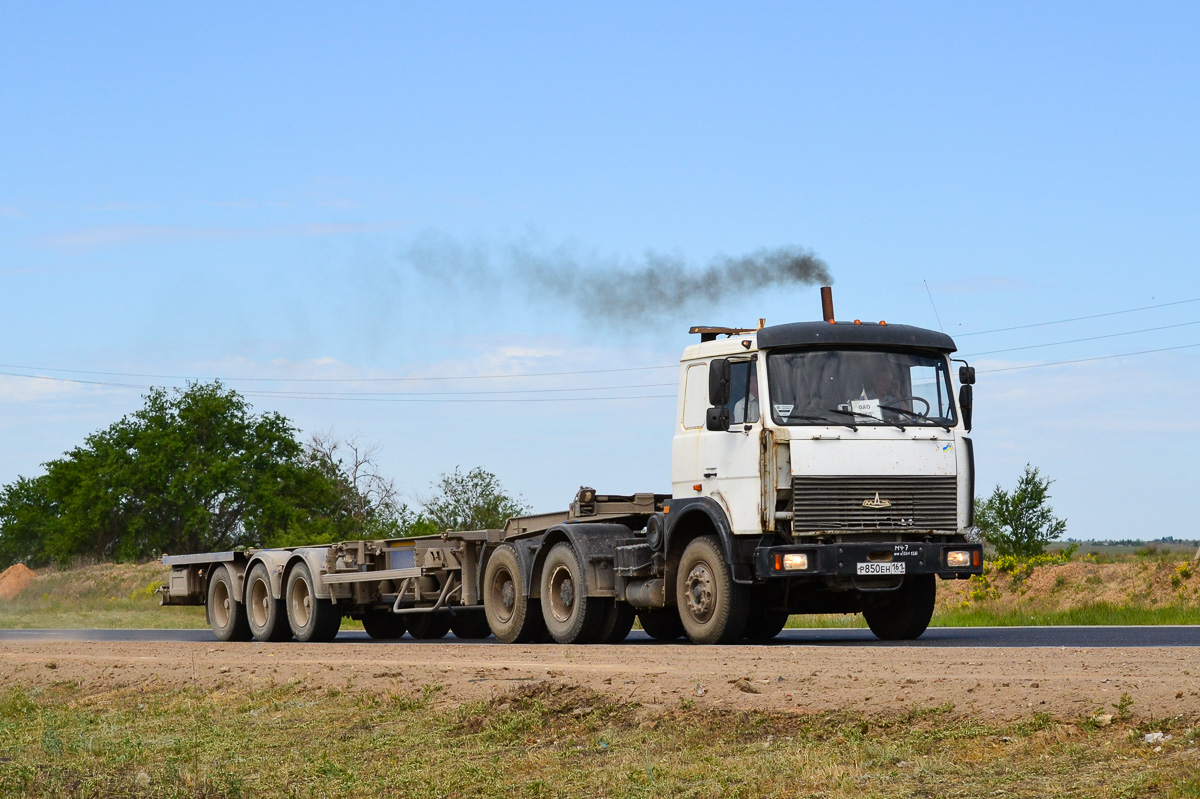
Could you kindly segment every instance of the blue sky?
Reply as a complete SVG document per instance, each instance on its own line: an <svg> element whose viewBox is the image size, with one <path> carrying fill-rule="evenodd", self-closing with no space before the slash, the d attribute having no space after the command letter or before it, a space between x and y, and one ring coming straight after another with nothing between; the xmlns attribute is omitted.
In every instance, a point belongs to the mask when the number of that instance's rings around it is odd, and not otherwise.
<svg viewBox="0 0 1200 799"><path fill-rule="evenodd" d="M1200 344L1199 279L1195 272L1200 204L1200 13L1194 4L692 4L235 5L3 3L0 22L0 396L0 482L38 473L41 465L139 405L144 387L215 375L303 428L379 444L381 466L415 500L443 470L483 465L538 509L559 509L582 482L607 491L668 490L673 369L529 377L511 375L670 366L688 341L688 325L800 321L820 314L816 288L761 291L703 307L662 307L639 323L609 324L586 313L587 299L550 298L522 282L513 253L568 255L584 270L637 265L651 252L703 268L715 257L790 245L811 249L830 265L838 315L946 328L979 369L975 435L981 488L1013 484L1027 461L1055 479L1054 504L1074 538L1200 536L1194 524L1175 524L1180 501L1195 492L1199 347L1051 366L1041 364ZM432 241L480 268L453 273L417 268L412 255ZM531 393L318 399L311 392L514 391ZM1045 326L1041 323L1145 307L1163 307Z"/></svg>

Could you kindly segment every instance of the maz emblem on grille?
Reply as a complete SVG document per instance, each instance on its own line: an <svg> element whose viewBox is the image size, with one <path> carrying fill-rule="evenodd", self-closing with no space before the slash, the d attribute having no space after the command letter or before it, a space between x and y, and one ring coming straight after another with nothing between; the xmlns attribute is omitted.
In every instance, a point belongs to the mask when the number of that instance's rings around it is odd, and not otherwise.
<svg viewBox="0 0 1200 799"><path fill-rule="evenodd" d="M864 500L861 506L876 509L880 509L890 507L892 504L888 499L881 499L878 492L876 492L874 498Z"/></svg>

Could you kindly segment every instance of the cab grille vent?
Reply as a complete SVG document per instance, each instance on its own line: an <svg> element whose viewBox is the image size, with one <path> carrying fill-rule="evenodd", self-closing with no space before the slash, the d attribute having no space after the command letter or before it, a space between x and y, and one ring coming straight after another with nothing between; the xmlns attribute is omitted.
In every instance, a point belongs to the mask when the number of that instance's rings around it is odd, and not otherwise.
<svg viewBox="0 0 1200 799"><path fill-rule="evenodd" d="M898 531L909 529L955 530L957 526L957 482L955 476L795 476L793 480L793 532L893 530ZM886 502L887 507L871 507Z"/></svg>

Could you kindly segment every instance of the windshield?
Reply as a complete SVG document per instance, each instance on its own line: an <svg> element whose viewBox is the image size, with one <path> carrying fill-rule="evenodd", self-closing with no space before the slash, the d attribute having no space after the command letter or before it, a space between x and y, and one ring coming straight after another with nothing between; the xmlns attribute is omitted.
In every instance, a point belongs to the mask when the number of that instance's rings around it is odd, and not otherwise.
<svg viewBox="0 0 1200 799"><path fill-rule="evenodd" d="M770 352L767 359L772 419L780 425L885 425L898 426L921 425L952 427L957 421L951 397L951 386L944 358L909 351L871 350L806 350Z"/></svg>

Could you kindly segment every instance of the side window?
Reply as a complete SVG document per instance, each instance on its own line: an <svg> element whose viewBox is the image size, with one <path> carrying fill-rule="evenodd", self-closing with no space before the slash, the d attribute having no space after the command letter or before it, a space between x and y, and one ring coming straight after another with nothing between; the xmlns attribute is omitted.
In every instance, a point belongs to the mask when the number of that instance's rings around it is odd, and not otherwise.
<svg viewBox="0 0 1200 799"><path fill-rule="evenodd" d="M689 429L703 428L705 424L708 405L708 363L698 363L688 367L685 378L682 423L683 427Z"/></svg>
<svg viewBox="0 0 1200 799"><path fill-rule="evenodd" d="M757 361L743 361L731 363L731 385L730 404L731 424L744 424L757 422L760 416L758 392Z"/></svg>

